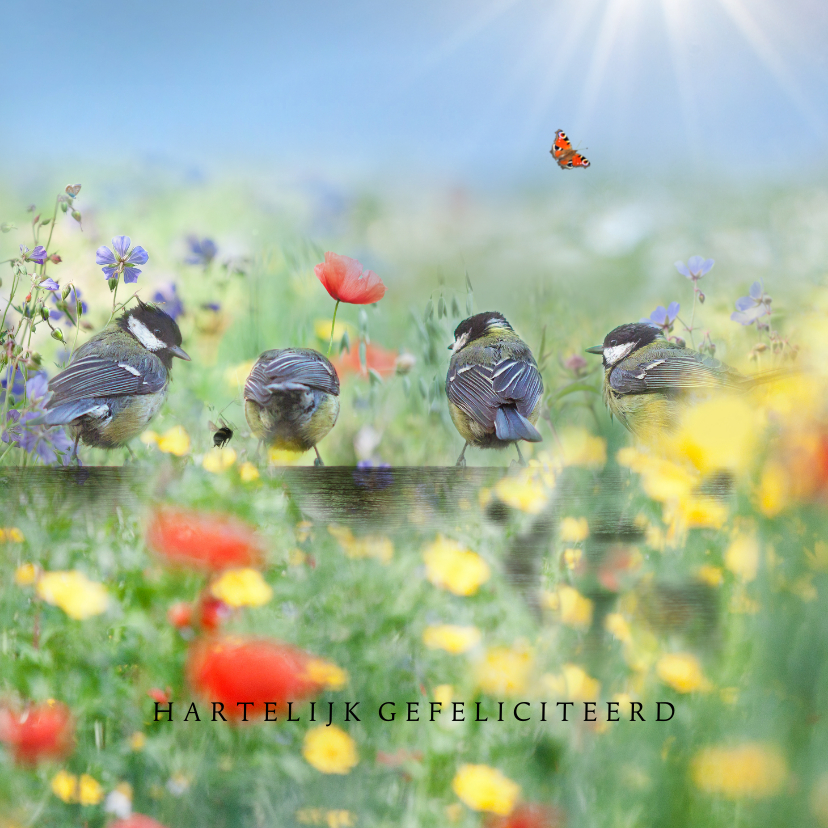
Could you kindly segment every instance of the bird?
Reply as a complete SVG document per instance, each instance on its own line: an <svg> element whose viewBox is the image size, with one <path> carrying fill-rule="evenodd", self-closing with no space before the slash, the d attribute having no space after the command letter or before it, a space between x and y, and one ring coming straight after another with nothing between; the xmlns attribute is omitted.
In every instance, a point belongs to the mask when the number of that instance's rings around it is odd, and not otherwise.
<svg viewBox="0 0 828 828"><path fill-rule="evenodd" d="M515 444L520 464L525 463L517 441L540 442L543 438L535 426L540 412L543 384L537 365L528 346L522 341L502 314L498 312L482 312L463 320L455 329L453 343L448 346L452 353L446 380L446 390L451 418L465 443L456 465L465 466L465 451L469 445L482 448L504 448L510 444Z"/></svg>
<svg viewBox="0 0 828 828"><path fill-rule="evenodd" d="M79 440L88 446L110 449L124 446L143 431L159 410L165 398L171 377L172 358L176 357L186 361L191 359L181 347L182 338L178 325L172 317L155 305L138 300L137 305L125 311L102 331L78 348L68 366L49 381L48 388L50 394L42 420L48 426L66 425L74 438L72 456L76 458Z"/></svg>
<svg viewBox="0 0 828 828"><path fill-rule="evenodd" d="M340 410L340 384L336 370L327 358L313 349L286 348L265 351L257 359L245 383L244 392L245 415L253 435L263 443L278 449L303 452L313 448L316 453L315 466L324 466L316 444L328 434L335 424Z"/></svg>
<svg viewBox="0 0 828 828"><path fill-rule="evenodd" d="M603 399L611 414L636 436L645 439L676 427L686 406L719 392L744 392L779 375L777 371L769 371L753 377L746 376L720 361L667 339L661 329L648 323L631 323L618 326L607 334L602 345L590 347L585 351L603 356Z"/></svg>

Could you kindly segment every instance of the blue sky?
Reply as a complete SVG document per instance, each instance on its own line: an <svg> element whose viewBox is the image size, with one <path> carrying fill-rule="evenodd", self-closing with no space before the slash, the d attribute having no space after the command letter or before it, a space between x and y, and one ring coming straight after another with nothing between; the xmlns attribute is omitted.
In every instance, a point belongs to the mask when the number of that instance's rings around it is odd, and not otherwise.
<svg viewBox="0 0 828 828"><path fill-rule="evenodd" d="M0 134L0 169L8 176L23 168L64 163L140 165L152 159L205 170L296 166L362 174L428 171L503 180L547 171L554 129L564 128L592 161L590 174L654 171L661 175L684 169L808 176L826 171L828 126L828 5L821 0L702 0L422 0L416 3L390 3L377 0L213 3L169 0L127 4L86 0L37 3L7 0L3 15L8 44L0 55L4 116Z"/></svg>

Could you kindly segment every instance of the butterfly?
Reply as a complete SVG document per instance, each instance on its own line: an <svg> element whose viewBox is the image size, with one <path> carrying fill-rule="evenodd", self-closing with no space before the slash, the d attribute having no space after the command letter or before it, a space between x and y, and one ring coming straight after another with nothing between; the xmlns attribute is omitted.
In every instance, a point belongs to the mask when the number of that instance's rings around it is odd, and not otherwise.
<svg viewBox="0 0 828 828"><path fill-rule="evenodd" d="M66 185L65 191L71 198L75 198L81 190L81 184L76 184L74 185Z"/></svg>
<svg viewBox="0 0 828 828"><path fill-rule="evenodd" d="M555 134L554 144L550 152L553 156L561 169L571 169L577 167L581 167L585 168L590 166L590 162L582 155L573 149L570 141L567 136L562 130L558 129Z"/></svg>

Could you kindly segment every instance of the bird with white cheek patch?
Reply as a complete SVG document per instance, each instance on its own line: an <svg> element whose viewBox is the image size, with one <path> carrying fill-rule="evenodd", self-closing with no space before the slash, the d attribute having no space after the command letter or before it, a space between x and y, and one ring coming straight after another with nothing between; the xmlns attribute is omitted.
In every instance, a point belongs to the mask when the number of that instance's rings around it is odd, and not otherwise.
<svg viewBox="0 0 828 828"><path fill-rule="evenodd" d="M189 361L189 357L181 347L182 337L176 321L159 307L138 300L138 305L128 310L78 349L69 365L49 381L49 396L41 422L51 426L66 425L74 437L74 455L79 441L86 445L109 449L124 446L145 429L163 403L171 377L173 357Z"/></svg>

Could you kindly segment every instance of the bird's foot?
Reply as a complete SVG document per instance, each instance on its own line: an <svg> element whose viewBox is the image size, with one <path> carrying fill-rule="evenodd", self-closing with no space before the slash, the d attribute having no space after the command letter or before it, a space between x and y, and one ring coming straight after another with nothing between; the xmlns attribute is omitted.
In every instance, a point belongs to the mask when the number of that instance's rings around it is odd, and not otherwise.
<svg viewBox="0 0 828 828"><path fill-rule="evenodd" d="M466 458L462 457L457 460L457 461L455 465L458 467L465 468L467 464L465 459Z"/></svg>
<svg viewBox="0 0 828 828"><path fill-rule="evenodd" d="M314 461L313 465L315 466L313 467L324 467L325 465L323 461L322 461L320 457L317 457Z"/></svg>

